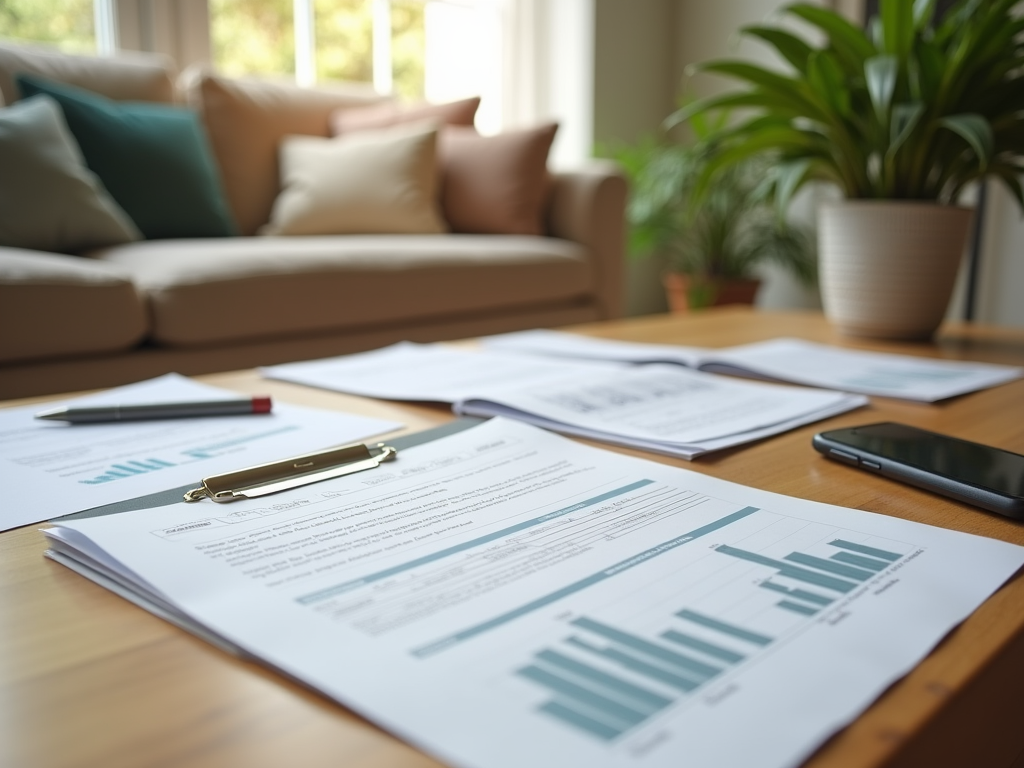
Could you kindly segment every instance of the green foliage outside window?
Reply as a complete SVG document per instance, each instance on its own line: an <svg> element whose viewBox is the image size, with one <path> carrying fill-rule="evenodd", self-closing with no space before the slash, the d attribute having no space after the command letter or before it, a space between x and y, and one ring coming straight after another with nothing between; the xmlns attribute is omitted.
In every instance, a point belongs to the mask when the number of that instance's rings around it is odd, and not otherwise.
<svg viewBox="0 0 1024 768"><path fill-rule="evenodd" d="M295 72L295 50L292 0L209 0L213 57L219 71L228 76L290 74Z"/></svg>
<svg viewBox="0 0 1024 768"><path fill-rule="evenodd" d="M27 42L51 44L71 53L90 53L96 50L94 24L93 0L0 0L0 37Z"/></svg>
<svg viewBox="0 0 1024 768"><path fill-rule="evenodd" d="M316 66L318 81L330 80L354 82L373 82L372 51L372 17L370 0L316 0L314 7L316 31Z"/></svg>
<svg viewBox="0 0 1024 768"><path fill-rule="evenodd" d="M209 0L214 57L218 69L226 75L287 75L295 72L293 0ZM372 0L314 0L316 34L316 72L319 81L373 82L373 23ZM424 91L424 55L425 51L424 0L391 0L393 83L396 94L411 99L422 98Z"/></svg>
<svg viewBox="0 0 1024 768"><path fill-rule="evenodd" d="M396 94L409 99L421 99L424 95L425 29L424 16L425 3L420 0L392 0L392 53L393 87Z"/></svg>
<svg viewBox="0 0 1024 768"><path fill-rule="evenodd" d="M214 62L223 74L234 77L246 75L291 75L295 73L294 0L209 0L210 26ZM319 81L373 82L373 27L372 0L314 0L316 32L316 70ZM93 0L0 0L0 37L28 42L53 44L66 51L82 53L95 51ZM425 0L391 0L393 88L397 95L409 99L420 99L424 94L425 24Z"/></svg>

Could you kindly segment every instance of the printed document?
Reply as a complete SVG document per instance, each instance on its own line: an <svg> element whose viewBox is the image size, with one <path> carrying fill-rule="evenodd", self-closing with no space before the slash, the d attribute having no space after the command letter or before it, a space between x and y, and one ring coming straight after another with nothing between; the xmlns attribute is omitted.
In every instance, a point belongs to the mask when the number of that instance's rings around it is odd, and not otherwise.
<svg viewBox="0 0 1024 768"><path fill-rule="evenodd" d="M680 469L592 448L518 422L499 419L400 452L396 460L377 469L226 506L207 501L59 522L48 531L52 557L120 591L129 590L158 613L249 654L339 701L448 764L462 768L783 767L797 765L913 666L1024 563L1024 547L889 517L770 493Z"/></svg>
<svg viewBox="0 0 1024 768"><path fill-rule="evenodd" d="M503 415L557 431L687 458L770 435L862 406L867 400L859 395L740 381L668 365L630 366L619 363L567 360L511 352L466 350L441 345L403 343L375 351L330 359L289 364L263 369L264 376L374 397L451 402L457 413L484 417Z"/></svg>
<svg viewBox="0 0 1024 768"><path fill-rule="evenodd" d="M717 350L671 345L638 343L608 340L549 330L532 330L483 338L482 343L488 349L571 358L637 363L673 363L704 371L798 384L857 393L931 402L998 385L1024 376L1024 368L993 364L935 359L848 349L796 339L783 338Z"/></svg>
<svg viewBox="0 0 1024 768"><path fill-rule="evenodd" d="M4 502L0 507L0 531L193 483L197 485L203 477L360 440L400 428L400 423L274 402L271 414L73 425L35 420L34 414L58 403L0 410L0 477L3 481ZM169 375L59 404L98 405L236 398L239 394L196 382L176 374Z"/></svg>

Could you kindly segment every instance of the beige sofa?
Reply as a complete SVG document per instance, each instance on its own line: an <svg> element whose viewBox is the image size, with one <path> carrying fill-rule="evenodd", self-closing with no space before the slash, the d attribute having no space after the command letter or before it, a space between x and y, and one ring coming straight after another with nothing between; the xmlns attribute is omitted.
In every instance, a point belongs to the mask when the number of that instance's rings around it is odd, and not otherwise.
<svg viewBox="0 0 1024 768"><path fill-rule="evenodd" d="M121 101L184 102L200 111L240 237L145 240L79 254L60 254L0 246L0 399L114 385L173 371L194 374L359 351L405 339L428 341L612 318L621 315L625 183L615 166L598 162L572 173L552 173L545 208L547 236L450 234L406 235L258 236L257 231L268 219L278 188L277 143L287 134L328 135L328 116L340 106L369 104L380 98L362 89L308 90L270 81L229 80L206 72L181 79L165 59L141 55L112 58L74 57L0 43L0 93L8 105L19 97L12 75L23 72L83 87Z"/></svg>

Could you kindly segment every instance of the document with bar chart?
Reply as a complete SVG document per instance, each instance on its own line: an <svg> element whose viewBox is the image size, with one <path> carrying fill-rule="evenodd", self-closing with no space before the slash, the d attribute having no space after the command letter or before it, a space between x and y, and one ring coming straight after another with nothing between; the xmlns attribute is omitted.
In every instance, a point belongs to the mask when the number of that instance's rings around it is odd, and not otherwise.
<svg viewBox="0 0 1024 768"><path fill-rule="evenodd" d="M224 507L206 502L66 521L47 531L51 557L196 632L242 651L343 703L448 764L462 768L658 767L775 768L797 765L920 660L1024 563L1024 547L883 516L761 491L692 472L585 446L521 423L497 419L401 452L395 461L370 471Z"/></svg>
<svg viewBox="0 0 1024 768"><path fill-rule="evenodd" d="M0 531L193 483L205 476L364 439L401 427L401 423L279 403L268 414L71 425L36 420L40 405L0 410L0 477L3 481L4 502L0 507ZM94 405L210 400L238 397L237 393L206 385L176 374L171 374L59 404Z"/></svg>

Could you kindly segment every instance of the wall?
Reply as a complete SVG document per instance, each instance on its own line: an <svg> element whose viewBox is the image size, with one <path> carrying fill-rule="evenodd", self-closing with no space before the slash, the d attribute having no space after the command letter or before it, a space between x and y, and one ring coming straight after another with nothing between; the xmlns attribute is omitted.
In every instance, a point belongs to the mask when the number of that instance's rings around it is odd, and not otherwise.
<svg viewBox="0 0 1024 768"><path fill-rule="evenodd" d="M664 118L673 111L678 85L675 60L677 0L595 0L594 19L594 142L598 147L632 143L656 131ZM661 265L654 259L631 259L627 266L626 314L637 315L666 311L665 298L660 283Z"/></svg>
<svg viewBox="0 0 1024 768"><path fill-rule="evenodd" d="M1012 196L1000 185L990 184L984 222L984 228L978 285L976 296L977 308L976 321L984 323L1024 327L1024 217Z"/></svg>

